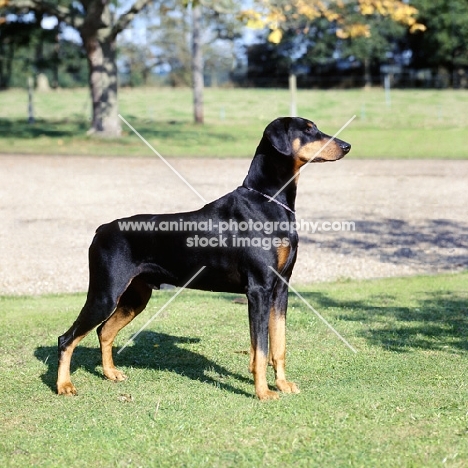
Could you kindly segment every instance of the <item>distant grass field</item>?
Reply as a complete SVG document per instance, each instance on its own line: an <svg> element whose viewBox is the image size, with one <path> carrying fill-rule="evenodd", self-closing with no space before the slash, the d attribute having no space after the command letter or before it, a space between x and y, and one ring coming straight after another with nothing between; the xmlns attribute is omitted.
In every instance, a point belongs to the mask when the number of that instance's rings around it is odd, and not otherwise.
<svg viewBox="0 0 468 468"><path fill-rule="evenodd" d="M0 466L17 467L151 467L260 467L309 466L332 467L463 467L468 465L468 296L467 289L468 273L463 274L367 281L346 281L298 288L307 300L359 351L355 356L291 293L287 335L289 377L301 387L300 395L285 395L277 402L258 402L254 397L252 379L247 370L249 342L246 306L233 303L233 295L185 291L115 360L128 375L128 381L117 384L102 379L97 338L94 332L75 351L72 377L80 392L77 397L59 397L53 393L56 375L56 337L72 323L84 301L84 294L35 297L0 297ZM118 336L116 350L166 302L174 291L156 292L146 311ZM271 369L268 381L274 383Z"/></svg>
<svg viewBox="0 0 468 468"><path fill-rule="evenodd" d="M299 90L298 95L298 114L315 121L323 131L333 134L355 114L356 118L340 135L354 147L348 157L357 158L403 158L468 159L468 91L406 90L394 90L391 94L391 105L387 105L383 89L361 90ZM192 97L189 89L149 88L145 89L122 89L119 96L120 112L162 155L170 157L251 157L267 123L275 118L289 114L289 94L287 90L257 89L205 89L205 107L206 125L200 126L192 124ZM87 89L63 90L34 94L35 124L27 124L27 91L17 89L0 93L0 149L1 153L153 156L152 152L123 124L125 135L122 139L98 141L85 135L89 126L90 102Z"/></svg>

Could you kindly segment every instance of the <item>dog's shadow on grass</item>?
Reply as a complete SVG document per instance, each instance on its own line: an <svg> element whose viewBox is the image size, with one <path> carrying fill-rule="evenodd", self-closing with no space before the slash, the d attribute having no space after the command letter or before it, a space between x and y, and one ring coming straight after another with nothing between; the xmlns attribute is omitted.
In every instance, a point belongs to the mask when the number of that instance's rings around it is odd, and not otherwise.
<svg viewBox="0 0 468 468"><path fill-rule="evenodd" d="M201 339L176 336L144 330L138 337L132 346L127 347L118 355L115 346L113 352L115 365L123 370L129 367L173 372L193 380L204 382L236 394L252 397L253 395L242 390L224 381L228 379L234 379L240 382L253 384L253 380L231 371L200 354L187 348L186 345L199 343ZM99 346L89 347L78 345L74 352L71 366L72 380L73 374L79 367L90 373L103 378L101 355ZM41 346L36 349L34 354L37 359L47 364L47 370L41 377L42 381L54 392L56 391L56 383L58 363L54 356L57 356L57 347L49 346Z"/></svg>
<svg viewBox="0 0 468 468"><path fill-rule="evenodd" d="M435 351L454 353L468 353L468 342L466 338L468 334L467 297L466 292L448 291L438 291L429 293L415 293L416 305L412 307L404 307L399 304L398 297L383 293L377 296L370 296L363 300L342 300L334 298L322 293L303 293L304 297L313 304L318 305L321 311L329 308L338 311L337 319L359 323L363 325L358 333L372 345L396 352L406 353L414 350Z"/></svg>

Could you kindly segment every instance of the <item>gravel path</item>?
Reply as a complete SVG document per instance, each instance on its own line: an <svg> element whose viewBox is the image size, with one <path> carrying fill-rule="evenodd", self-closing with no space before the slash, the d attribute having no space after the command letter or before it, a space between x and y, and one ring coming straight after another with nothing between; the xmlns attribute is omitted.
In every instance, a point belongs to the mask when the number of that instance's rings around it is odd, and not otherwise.
<svg viewBox="0 0 468 468"><path fill-rule="evenodd" d="M297 219L320 223L350 221L355 222L355 231L300 232L300 250L293 278L294 283L306 283L344 278L371 278L468 269L468 161L365 161L345 159L339 162L309 166L301 175L297 203ZM203 203L158 159L63 157L2 155L0 159L0 214L3 222L0 231L0 294L34 294L81 291L87 289L87 249L97 226L113 219L133 214L184 211L200 207ZM179 159L170 161L207 200L212 200L240 185L250 164L248 160Z"/></svg>

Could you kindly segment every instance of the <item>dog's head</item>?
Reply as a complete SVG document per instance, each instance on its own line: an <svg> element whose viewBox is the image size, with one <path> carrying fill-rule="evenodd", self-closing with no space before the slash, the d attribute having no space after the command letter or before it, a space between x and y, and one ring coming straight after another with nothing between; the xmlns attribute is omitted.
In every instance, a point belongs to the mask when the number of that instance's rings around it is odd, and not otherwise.
<svg viewBox="0 0 468 468"><path fill-rule="evenodd" d="M346 142L322 133L313 122L303 118L284 117L276 119L267 126L264 132L264 136L275 149L281 154L293 157L299 167L310 162L322 162L339 160L345 156L351 149L351 145Z"/></svg>

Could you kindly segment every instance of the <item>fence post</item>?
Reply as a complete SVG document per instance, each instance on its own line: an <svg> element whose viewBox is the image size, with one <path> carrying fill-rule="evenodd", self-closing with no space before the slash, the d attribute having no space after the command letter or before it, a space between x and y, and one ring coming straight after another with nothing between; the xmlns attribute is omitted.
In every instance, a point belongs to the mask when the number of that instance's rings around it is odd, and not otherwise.
<svg viewBox="0 0 468 468"><path fill-rule="evenodd" d="M34 80L32 76L29 76L28 79L28 123L31 124L35 121L34 117L33 100L33 96Z"/></svg>
<svg viewBox="0 0 468 468"><path fill-rule="evenodd" d="M289 77L290 102L290 116L292 117L296 117L297 115L297 86L296 75L294 74L290 74Z"/></svg>

